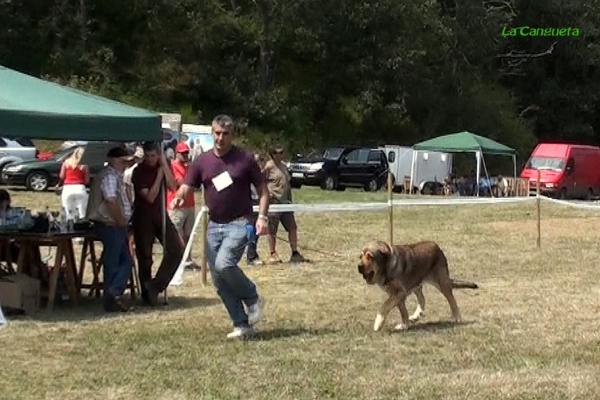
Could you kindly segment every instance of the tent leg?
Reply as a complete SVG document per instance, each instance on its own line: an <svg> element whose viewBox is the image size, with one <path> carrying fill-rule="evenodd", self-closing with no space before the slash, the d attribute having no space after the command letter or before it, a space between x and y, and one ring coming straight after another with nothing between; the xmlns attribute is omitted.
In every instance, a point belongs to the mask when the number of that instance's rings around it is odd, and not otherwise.
<svg viewBox="0 0 600 400"><path fill-rule="evenodd" d="M413 150L412 154L411 171L410 176L409 193L407 194L412 194L412 192L414 185L414 176L416 172L415 170L416 168L415 163L418 152L415 150Z"/></svg>
<svg viewBox="0 0 600 400"><path fill-rule="evenodd" d="M479 185L481 170L481 152L479 151L477 152L476 153L476 186L475 184L476 192L476 197L479 197Z"/></svg>
<svg viewBox="0 0 600 400"><path fill-rule="evenodd" d="M514 185L516 188L517 182L517 157L514 153L513 156L513 179ZM516 189L515 191L515 197L517 194ZM529 193L526 194L529 195Z"/></svg>

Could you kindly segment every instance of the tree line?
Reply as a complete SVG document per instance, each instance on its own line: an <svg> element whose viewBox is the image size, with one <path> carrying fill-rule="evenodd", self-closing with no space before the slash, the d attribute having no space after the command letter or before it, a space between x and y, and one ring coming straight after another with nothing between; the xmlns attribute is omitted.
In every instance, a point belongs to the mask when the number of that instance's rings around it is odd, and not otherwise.
<svg viewBox="0 0 600 400"><path fill-rule="evenodd" d="M466 130L487 136L517 149L524 159L540 139L600 144L600 0L497 0L143 0L0 0L0 65L157 111L182 113L185 123L207 123L217 113L226 112L241 120L246 141L260 147L279 140L296 151L333 143L371 145L382 143L408 145L443 134ZM537 35L524 35L522 26L537 30Z"/></svg>

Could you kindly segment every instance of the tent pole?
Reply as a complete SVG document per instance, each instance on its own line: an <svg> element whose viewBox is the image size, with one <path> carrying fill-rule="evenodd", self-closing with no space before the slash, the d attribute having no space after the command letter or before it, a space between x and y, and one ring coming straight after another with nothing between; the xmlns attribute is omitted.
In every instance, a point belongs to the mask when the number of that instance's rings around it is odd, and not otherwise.
<svg viewBox="0 0 600 400"><path fill-rule="evenodd" d="M412 155L411 170L410 176L409 193L407 194L412 194L413 185L414 181L415 167L415 162L417 151L413 149Z"/></svg>
<svg viewBox="0 0 600 400"><path fill-rule="evenodd" d="M167 216L166 193L166 179L163 175L160 188L161 216L162 243L163 251L167 244L166 237L166 220ZM168 299L167 288L165 288L163 293L164 297L164 304L168 304ZM161 156L165 154L163 149L160 145Z"/></svg>
<svg viewBox="0 0 600 400"><path fill-rule="evenodd" d="M494 197L493 191L491 189L491 182L489 174L489 172L487 169L487 168L483 154L482 154L481 158L484 172L485 175L484 175L488 182L489 186L490 196L493 197Z"/></svg>
<svg viewBox="0 0 600 400"><path fill-rule="evenodd" d="M481 152L477 150L476 155L476 186L476 196L479 197L479 185L481 169Z"/></svg>

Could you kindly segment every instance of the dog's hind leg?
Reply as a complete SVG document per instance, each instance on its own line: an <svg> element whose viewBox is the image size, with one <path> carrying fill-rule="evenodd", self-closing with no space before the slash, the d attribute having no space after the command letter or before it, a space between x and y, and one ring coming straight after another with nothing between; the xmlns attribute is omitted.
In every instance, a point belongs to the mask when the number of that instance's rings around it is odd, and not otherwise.
<svg viewBox="0 0 600 400"><path fill-rule="evenodd" d="M423 288L424 287L420 286L414 290L414 293L417 298L417 300L418 304L416 309L409 319L411 322L415 322L420 319L420 317L426 315L424 314L425 308L425 298L423 292Z"/></svg>
<svg viewBox="0 0 600 400"><path fill-rule="evenodd" d="M380 308L380 310L376 317L373 327L374 331L379 331L383 325L386 318L389 313L396 305L398 301L396 295L390 295L383 303Z"/></svg>
<svg viewBox="0 0 600 400"><path fill-rule="evenodd" d="M457 322L461 322L462 320L459 309L452 290L452 283L448 280L447 284L443 285L439 285L439 290L444 296L447 300L450 306L453 318Z"/></svg>

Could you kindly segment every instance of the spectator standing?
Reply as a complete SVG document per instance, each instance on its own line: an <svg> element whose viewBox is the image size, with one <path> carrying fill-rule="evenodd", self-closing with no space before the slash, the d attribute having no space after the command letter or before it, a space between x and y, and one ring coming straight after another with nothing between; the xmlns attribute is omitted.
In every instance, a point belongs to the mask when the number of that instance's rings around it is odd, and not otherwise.
<svg viewBox="0 0 600 400"><path fill-rule="evenodd" d="M247 265L253 265L257 266L263 264L258 254L257 249L258 240L260 236L257 234L255 229L250 231L250 237L247 248L246 253L247 261ZM257 190L255 186L251 184L251 193L253 207L259 204L259 196ZM261 171L264 175L265 158L257 152L254 156L255 160L258 164ZM253 213L251 218L249 222L251 226L255 226L258 215L257 213Z"/></svg>
<svg viewBox="0 0 600 400"><path fill-rule="evenodd" d="M154 306L158 305L158 294L166 289L177 269L183 256L184 248L183 242L170 218L165 218L165 226L163 227L162 211L166 212L165 205L160 195L164 177L168 189L176 189L176 182L166 159L161 150L159 143L148 142L143 144L144 161L137 166L132 175L132 181L134 188L134 195L133 230L140 282L142 287L142 298L145 303ZM157 238L163 247L163 258L154 278L152 278L153 250L153 244ZM163 228L165 233L163 239Z"/></svg>
<svg viewBox="0 0 600 400"><path fill-rule="evenodd" d="M94 228L103 245L103 280L104 284L103 299L103 308L107 311L127 311L131 309L124 301L122 297L131 276L133 262L128 243L128 230L130 219L132 215L132 205L123 181L123 172L132 158L123 147L115 147L107 153L108 163L95 179L91 189L87 210L88 219L94 222Z"/></svg>
<svg viewBox="0 0 600 400"><path fill-rule="evenodd" d="M134 189L133 187L132 178L133 172L137 167L144 159L144 152L142 146L136 146L133 158L128 164L127 168L125 170L123 175L123 179L127 189L129 195L133 203L135 197Z"/></svg>
<svg viewBox="0 0 600 400"><path fill-rule="evenodd" d="M171 170L176 183L176 188L167 190L166 206L171 220L186 246L189 241L195 221L195 200L193 191L187 195L183 204L179 207L174 209L170 207L178 189L183 183L189 167L190 147L184 142L179 142L175 148L175 158L170 164ZM199 270L199 266L195 264L191 258L191 252L190 252L185 268Z"/></svg>
<svg viewBox="0 0 600 400"><path fill-rule="evenodd" d="M270 153L271 159L266 163L264 171L267 181L270 203L273 204L292 204L292 192L290 176L286 166L283 162L284 154L284 150L282 146L271 148ZM297 226L294 213L290 212L274 212L269 215L269 246L270 252L269 263L281 263L282 261L278 255L276 249L276 242L279 223L283 225L284 229L288 232L288 238L292 253L289 262L294 263L299 263L307 261L298 251Z"/></svg>
<svg viewBox="0 0 600 400"><path fill-rule="evenodd" d="M81 220L85 218L88 199L87 186L90 181L90 175L89 166L80 163L84 152L84 147L77 147L74 151L71 156L64 161L61 166L59 177L63 183L61 197L61 202L67 219L75 219L75 215Z"/></svg>

